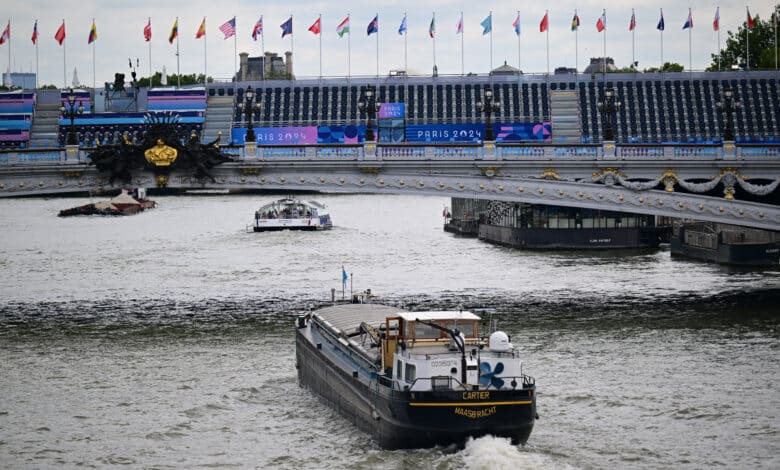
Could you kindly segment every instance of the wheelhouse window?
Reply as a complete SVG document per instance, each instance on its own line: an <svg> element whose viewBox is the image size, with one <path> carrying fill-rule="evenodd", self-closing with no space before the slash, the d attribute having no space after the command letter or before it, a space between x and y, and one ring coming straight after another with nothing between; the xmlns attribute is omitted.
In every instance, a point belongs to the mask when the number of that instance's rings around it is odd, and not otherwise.
<svg viewBox="0 0 780 470"><path fill-rule="evenodd" d="M403 367L403 363L399 360L397 360L396 373L396 378L399 380L403 379L402 378Z"/></svg>
<svg viewBox="0 0 780 470"><path fill-rule="evenodd" d="M412 383L415 381L416 377L416 365L414 364L406 363L405 374L405 381L408 383Z"/></svg>

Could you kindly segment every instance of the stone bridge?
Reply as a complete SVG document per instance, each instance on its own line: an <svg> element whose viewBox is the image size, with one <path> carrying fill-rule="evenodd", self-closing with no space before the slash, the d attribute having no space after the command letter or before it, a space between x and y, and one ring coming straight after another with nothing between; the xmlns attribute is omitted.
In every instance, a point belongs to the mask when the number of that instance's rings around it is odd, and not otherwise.
<svg viewBox="0 0 780 470"><path fill-rule="evenodd" d="M224 189L432 195L521 202L659 215L724 223L780 231L780 145L690 144L587 144L567 145L545 144L486 144L437 145L381 144L222 147L233 159L212 169L213 181L177 171L163 175L144 170L133 175L131 181L109 183L109 175L98 173L87 157L89 150L71 147L61 149L0 152L0 197L32 196L117 189L128 186L191 189Z"/></svg>

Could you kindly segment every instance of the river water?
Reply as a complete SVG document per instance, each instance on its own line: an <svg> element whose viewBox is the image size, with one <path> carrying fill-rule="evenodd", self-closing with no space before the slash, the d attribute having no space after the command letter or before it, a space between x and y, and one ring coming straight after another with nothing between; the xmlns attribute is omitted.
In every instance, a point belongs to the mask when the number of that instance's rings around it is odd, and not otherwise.
<svg viewBox="0 0 780 470"><path fill-rule="evenodd" d="M330 232L254 234L245 230L258 206L278 195L158 196L159 208L126 218L57 218L59 210L88 202L88 198L0 199L0 468L116 467L143 468L231 467L236 468L642 468L780 468L780 273L776 270L743 271L671 258L667 249L635 253L521 252L443 233L441 213L449 199L411 196L316 195L331 211L335 226ZM332 287L341 295L341 265L351 274L355 290L372 289L383 302L418 309L467 308L499 323L525 357L525 371L537 379L539 419L526 447L513 447L505 440L486 437L469 442L464 449L442 448L390 452L379 449L368 437L296 384L293 318L328 301Z"/></svg>

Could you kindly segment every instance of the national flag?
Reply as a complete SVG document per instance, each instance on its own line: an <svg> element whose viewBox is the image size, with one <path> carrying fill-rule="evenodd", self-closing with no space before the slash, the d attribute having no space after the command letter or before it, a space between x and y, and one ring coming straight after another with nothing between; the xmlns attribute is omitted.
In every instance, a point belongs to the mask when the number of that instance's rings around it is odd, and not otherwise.
<svg viewBox="0 0 780 470"><path fill-rule="evenodd" d="M749 8L746 7L747 15L747 28L749 29L753 29L755 25L754 21L749 11ZM9 22L9 26L10 28L10 24Z"/></svg>
<svg viewBox="0 0 780 470"><path fill-rule="evenodd" d="M374 19L368 24L367 29L367 35L370 35L369 36L374 33L378 33L378 15L376 15Z"/></svg>
<svg viewBox="0 0 780 470"><path fill-rule="evenodd" d="M10 40L10 19L5 29L0 37L0 45L4 44L5 42Z"/></svg>
<svg viewBox="0 0 780 470"><path fill-rule="evenodd" d="M342 282L345 287L346 284L348 279L348 275L343 265L342 266Z"/></svg>
<svg viewBox="0 0 780 470"><path fill-rule="evenodd" d="M463 32L463 13L461 12L460 18L456 26L456 34L462 34Z"/></svg>
<svg viewBox="0 0 780 470"><path fill-rule="evenodd" d="M633 10L632 9L632 13L629 25L629 31L633 31L636 27L636 23L635 14Z"/></svg>
<svg viewBox="0 0 780 470"><path fill-rule="evenodd" d="M545 13L545 14L541 21L539 26L540 32L544 32L548 30L548 13Z"/></svg>
<svg viewBox="0 0 780 470"><path fill-rule="evenodd" d="M481 34L485 35L492 32L492 13L491 13L480 23L483 28L483 33Z"/></svg>
<svg viewBox="0 0 780 470"><path fill-rule="evenodd" d="M56 32L54 37L61 46L66 36L65 26L65 22L64 19L61 25Z"/></svg>
<svg viewBox="0 0 780 470"><path fill-rule="evenodd" d="M407 30L407 18L406 14L405 14L400 25L398 30L398 34L401 35L405 34Z"/></svg>
<svg viewBox="0 0 780 470"><path fill-rule="evenodd" d="M31 38L33 44L36 44L37 42L38 34L37 23L37 19L34 24L34 27L33 32Z"/></svg>
<svg viewBox="0 0 780 470"><path fill-rule="evenodd" d="M316 35L320 34L321 28L321 18L319 18L307 29L310 31L314 34Z"/></svg>
<svg viewBox="0 0 780 470"><path fill-rule="evenodd" d="M713 30L715 31L719 31L719 21L720 17L719 12L719 7L717 7L716 10L713 21Z"/></svg>
<svg viewBox="0 0 780 470"><path fill-rule="evenodd" d="M169 35L169 43L173 45L174 38L175 40L178 36L178 17L172 27L171 31Z"/></svg>
<svg viewBox="0 0 780 470"><path fill-rule="evenodd" d="M253 28L252 35L253 40L257 41L257 36L263 34L263 16L261 15L259 19L255 24Z"/></svg>
<svg viewBox="0 0 780 470"><path fill-rule="evenodd" d="M282 33L281 37L283 38L287 35L292 35L293 33L293 29L292 16L290 16L290 18L282 24L280 26L281 30L282 28Z"/></svg>
<svg viewBox="0 0 780 470"><path fill-rule="evenodd" d="M88 44L92 44L97 38L97 34L96 25L94 21L94 19L89 33L88 40Z"/></svg>
<svg viewBox="0 0 780 470"><path fill-rule="evenodd" d="M689 9L689 14L682 28L683 29L692 29L693 27L692 13L690 7Z"/></svg>
<svg viewBox="0 0 780 470"><path fill-rule="evenodd" d="M516 34L516 36L520 36L521 27L520 26L520 17L519 13L518 13L516 18L512 25L514 30Z"/></svg>
<svg viewBox="0 0 780 470"><path fill-rule="evenodd" d="M145 41L148 42L151 40L152 35L151 22L149 17L147 25L144 27L143 32Z"/></svg>
<svg viewBox="0 0 780 470"><path fill-rule="evenodd" d="M434 38L435 36L435 16L433 16L429 27L429 34L430 38Z"/></svg>
<svg viewBox="0 0 780 470"><path fill-rule="evenodd" d="M350 18L348 15L337 27L336 31L339 37L343 37L343 35L349 33L350 29Z"/></svg>
<svg viewBox="0 0 780 470"><path fill-rule="evenodd" d="M576 32L580 25L580 19L576 12L576 10L572 20L571 26L571 30Z"/></svg>
<svg viewBox="0 0 780 470"><path fill-rule="evenodd" d="M236 35L236 18L234 17L227 21L220 26L219 27L220 31L224 33L224 39L227 39ZM205 17L204 20L205 23Z"/></svg>
<svg viewBox="0 0 780 470"><path fill-rule="evenodd" d="M606 16L604 11L603 13L598 19L596 23L596 28L598 32L603 32L606 28Z"/></svg>
<svg viewBox="0 0 780 470"><path fill-rule="evenodd" d="M657 29L660 31L664 31L665 27L665 25L662 8L660 11L660 19L657 25Z"/></svg>
<svg viewBox="0 0 780 470"><path fill-rule="evenodd" d="M205 36L206 34L206 21L205 17L204 17L196 33L195 38L198 39Z"/></svg>

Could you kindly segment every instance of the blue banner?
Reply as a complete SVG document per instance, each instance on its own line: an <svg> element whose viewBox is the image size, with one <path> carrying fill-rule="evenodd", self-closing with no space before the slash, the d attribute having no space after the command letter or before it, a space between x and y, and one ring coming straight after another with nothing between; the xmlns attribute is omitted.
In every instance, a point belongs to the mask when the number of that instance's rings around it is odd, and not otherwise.
<svg viewBox="0 0 780 470"><path fill-rule="evenodd" d="M405 103L381 103L381 105L378 114L378 119L394 119L405 118Z"/></svg>
<svg viewBox="0 0 780 470"><path fill-rule="evenodd" d="M406 125L406 142L477 142L482 140L485 128L485 124L426 124L422 125Z"/></svg>

